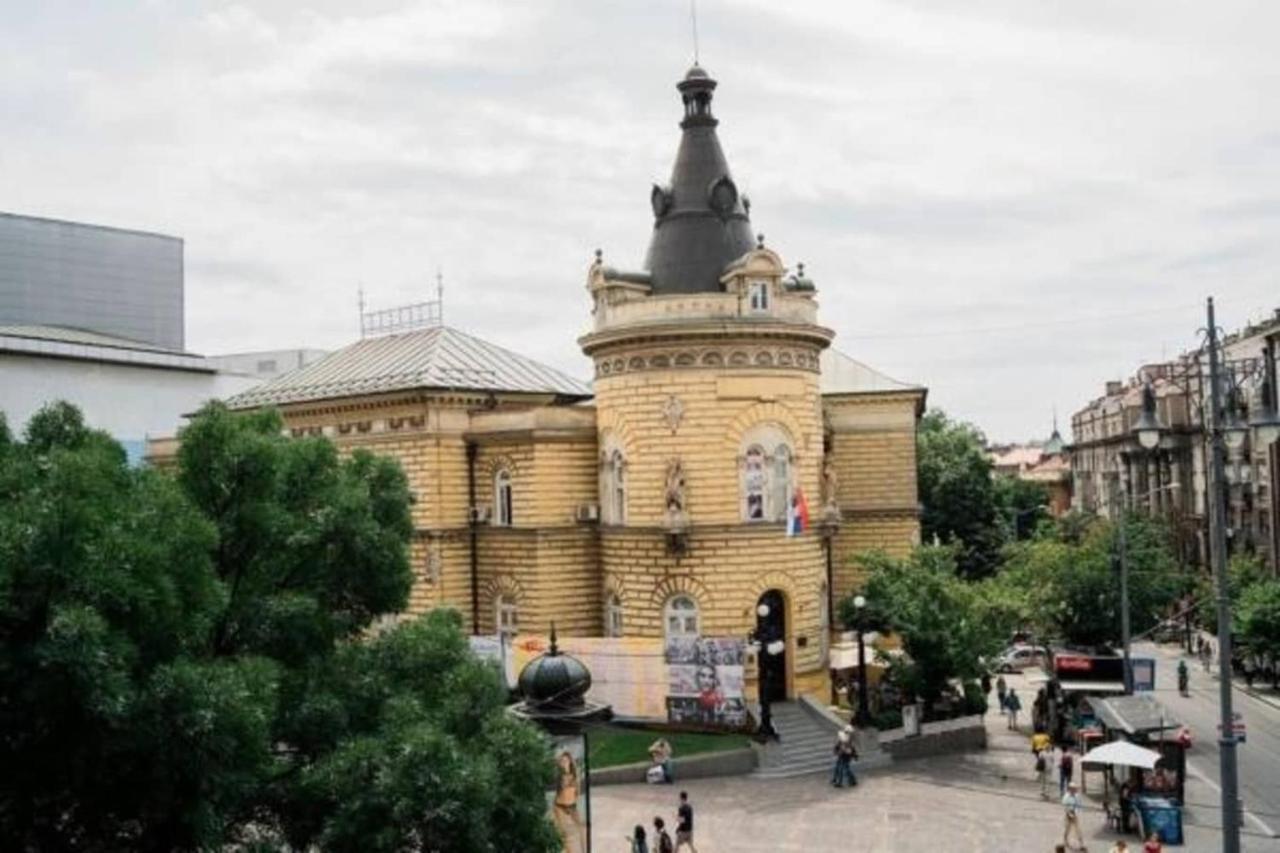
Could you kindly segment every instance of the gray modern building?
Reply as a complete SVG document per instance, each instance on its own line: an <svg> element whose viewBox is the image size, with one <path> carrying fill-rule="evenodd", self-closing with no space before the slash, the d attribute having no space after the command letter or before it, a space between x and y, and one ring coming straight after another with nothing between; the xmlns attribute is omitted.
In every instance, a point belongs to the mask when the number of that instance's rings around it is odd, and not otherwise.
<svg viewBox="0 0 1280 853"><path fill-rule="evenodd" d="M89 423L112 434L135 461L141 458L148 437L174 434L188 415L207 401L232 395L260 383L260 377L226 373L214 362L184 349L184 313L183 242L177 238L123 229L0 213L0 409L13 429L21 431L32 414L51 401L66 400L80 407Z"/></svg>
<svg viewBox="0 0 1280 853"><path fill-rule="evenodd" d="M0 213L0 324L54 326L93 332L171 350L184 349L184 308L183 241L175 237L125 229Z"/></svg>

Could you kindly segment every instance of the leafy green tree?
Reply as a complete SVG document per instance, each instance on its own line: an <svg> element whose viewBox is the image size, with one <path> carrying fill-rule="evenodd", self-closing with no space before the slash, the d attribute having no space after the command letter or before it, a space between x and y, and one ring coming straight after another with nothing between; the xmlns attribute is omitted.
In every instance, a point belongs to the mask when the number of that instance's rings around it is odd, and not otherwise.
<svg viewBox="0 0 1280 853"><path fill-rule="evenodd" d="M1275 661L1280 659L1280 581L1269 579L1254 583L1242 591L1236 613L1236 628L1241 646L1261 659Z"/></svg>
<svg viewBox="0 0 1280 853"><path fill-rule="evenodd" d="M1233 625L1238 624L1238 607L1244 592L1254 585L1271 580L1271 575L1262 559L1254 554L1235 554L1228 560L1227 573L1228 598L1232 605ZM1218 615L1217 610L1218 592L1215 578L1210 572L1202 572L1196 579L1194 593L1196 608L1196 618L1201 628L1215 635L1218 633Z"/></svg>
<svg viewBox="0 0 1280 853"><path fill-rule="evenodd" d="M995 476L994 498L996 506L996 516L1007 541L1016 541L1040 535L1048 535L1054 527L1047 515L1049 495L1044 484L1005 475Z"/></svg>
<svg viewBox="0 0 1280 853"><path fill-rule="evenodd" d="M979 597L979 587L957 577L955 548L947 546L926 546L917 549L909 559L895 559L878 552L859 556L859 563L870 573L863 594L881 621L902 639L903 648L911 661L904 668L906 686L923 700L928 710L953 679L972 680L982 673L982 660L995 654L1002 647L1006 627L986 618L986 611ZM841 616L851 615L853 607L847 600L841 603Z"/></svg>
<svg viewBox="0 0 1280 853"><path fill-rule="evenodd" d="M941 410L928 411L921 420L917 436L918 464L918 485L922 507L921 525L924 541L956 545L958 570L968 578L986 577L996 569L1005 536L998 516L996 486L992 476L992 464L985 451L985 438L975 426L950 420Z"/></svg>
<svg viewBox="0 0 1280 853"><path fill-rule="evenodd" d="M1005 550L1006 561L998 575L987 582L985 596L1043 638L1057 637L1072 645L1097 646L1119 643L1121 636L1118 527L1108 522L1096 519L1084 532L1076 531L1079 542L1045 539L1014 544ZM1129 575L1131 633L1137 635L1151 629L1162 620L1186 588L1188 580L1176 563L1167 528L1160 522L1133 515L1125 521L1125 544Z"/></svg>
<svg viewBox="0 0 1280 853"><path fill-rule="evenodd" d="M274 413L238 417L217 404L202 411L184 433L176 474L128 467L120 446L87 426L75 407L58 403L36 414L19 442L0 429L0 768L0 849L143 850L217 849L228 845L369 850L550 850L542 790L551 762L540 736L506 718L499 678L470 658L455 618L440 613L365 641L376 619L403 608L408 589L409 492L396 464L359 452L344 460L324 439L287 440ZM501 795L480 788L501 767ZM378 815L391 824L373 830Z"/></svg>

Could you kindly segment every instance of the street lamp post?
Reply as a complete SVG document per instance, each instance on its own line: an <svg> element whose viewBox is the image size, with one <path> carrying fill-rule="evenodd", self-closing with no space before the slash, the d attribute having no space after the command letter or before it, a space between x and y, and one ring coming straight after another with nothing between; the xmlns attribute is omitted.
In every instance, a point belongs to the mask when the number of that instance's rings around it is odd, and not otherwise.
<svg viewBox="0 0 1280 853"><path fill-rule="evenodd" d="M1223 853L1240 853L1240 816L1238 796L1236 741L1232 703L1231 662L1231 624L1229 591L1226 568L1226 516L1222 489L1225 482L1225 445L1237 446L1244 437L1234 413L1230 413L1230 423L1224 423L1224 413L1220 401L1220 356L1212 297L1207 300L1207 327L1210 381L1210 441L1212 486L1209 492L1210 526L1210 556L1217 583L1217 615L1219 646L1219 671L1220 735L1219 744L1223 833Z"/></svg>
<svg viewBox="0 0 1280 853"><path fill-rule="evenodd" d="M859 595L854 598L858 647L859 689L856 723L860 726L864 726L870 724L870 715L868 699L868 682L866 668L864 635L865 621L864 617L866 602L865 596Z"/></svg>

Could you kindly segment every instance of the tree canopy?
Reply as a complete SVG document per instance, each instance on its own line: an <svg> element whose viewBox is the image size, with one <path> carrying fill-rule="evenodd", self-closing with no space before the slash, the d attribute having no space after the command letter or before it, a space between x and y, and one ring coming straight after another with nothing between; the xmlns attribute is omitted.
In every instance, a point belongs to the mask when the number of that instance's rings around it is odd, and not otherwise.
<svg viewBox="0 0 1280 853"><path fill-rule="evenodd" d="M1002 476L993 476L993 466L986 450L986 438L974 425L951 420L941 410L928 411L921 420L917 436L918 462L918 486L922 508L921 525L924 541L955 545L957 569L965 577L976 579L991 575L1000 564L1000 551L1005 543L1025 536L1035 530L1048 496L1042 485Z"/></svg>
<svg viewBox="0 0 1280 853"><path fill-rule="evenodd" d="M1034 630L1040 637L1061 639L1072 645L1095 646L1119 643L1121 636L1121 600L1118 567L1118 525L1098 519L1081 530L1074 520L1063 528L1063 534L1010 545L1005 551L1005 563L997 575L983 583L985 598L1008 619ZM1189 580L1178 566L1170 544L1169 531L1161 522L1133 515L1124 521L1126 557L1129 571L1131 633L1136 635L1154 628L1186 590Z"/></svg>
<svg viewBox="0 0 1280 853"><path fill-rule="evenodd" d="M982 660L997 654L1007 637L1006 626L991 618L978 586L957 577L954 546L926 546L918 548L908 559L895 559L878 552L861 555L857 560L869 574L863 593L868 611L875 614L876 625L864 624L863 628L884 627L899 635L910 662L901 668L904 685L923 700L927 708L937 700L952 679L973 680L982 673ZM850 598L840 604L841 617L848 628L858 627Z"/></svg>
<svg viewBox="0 0 1280 853"><path fill-rule="evenodd" d="M502 712L505 694L498 674L470 657L456 614L439 612L368 637L380 618L404 608L411 580L406 543L412 532L407 484L396 463L359 451L344 459L326 439L285 439L277 414L234 415L216 404L204 409L184 432L175 473L128 467L122 449L67 404L56 404L33 417L19 442L0 424L0 764L0 844L4 849L193 850L233 845L351 850L552 850L555 844L542 793L552 771L542 736Z"/></svg>

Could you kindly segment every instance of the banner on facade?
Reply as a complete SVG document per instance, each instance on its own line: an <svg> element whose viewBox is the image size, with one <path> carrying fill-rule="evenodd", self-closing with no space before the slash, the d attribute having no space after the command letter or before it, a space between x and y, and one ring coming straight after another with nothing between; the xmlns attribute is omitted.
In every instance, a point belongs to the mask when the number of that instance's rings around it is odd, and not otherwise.
<svg viewBox="0 0 1280 853"><path fill-rule="evenodd" d="M744 674L745 642L739 638L677 637L666 640L664 652L668 678L666 704L667 719L673 723L714 727L739 728L746 724L747 712L744 694Z"/></svg>

